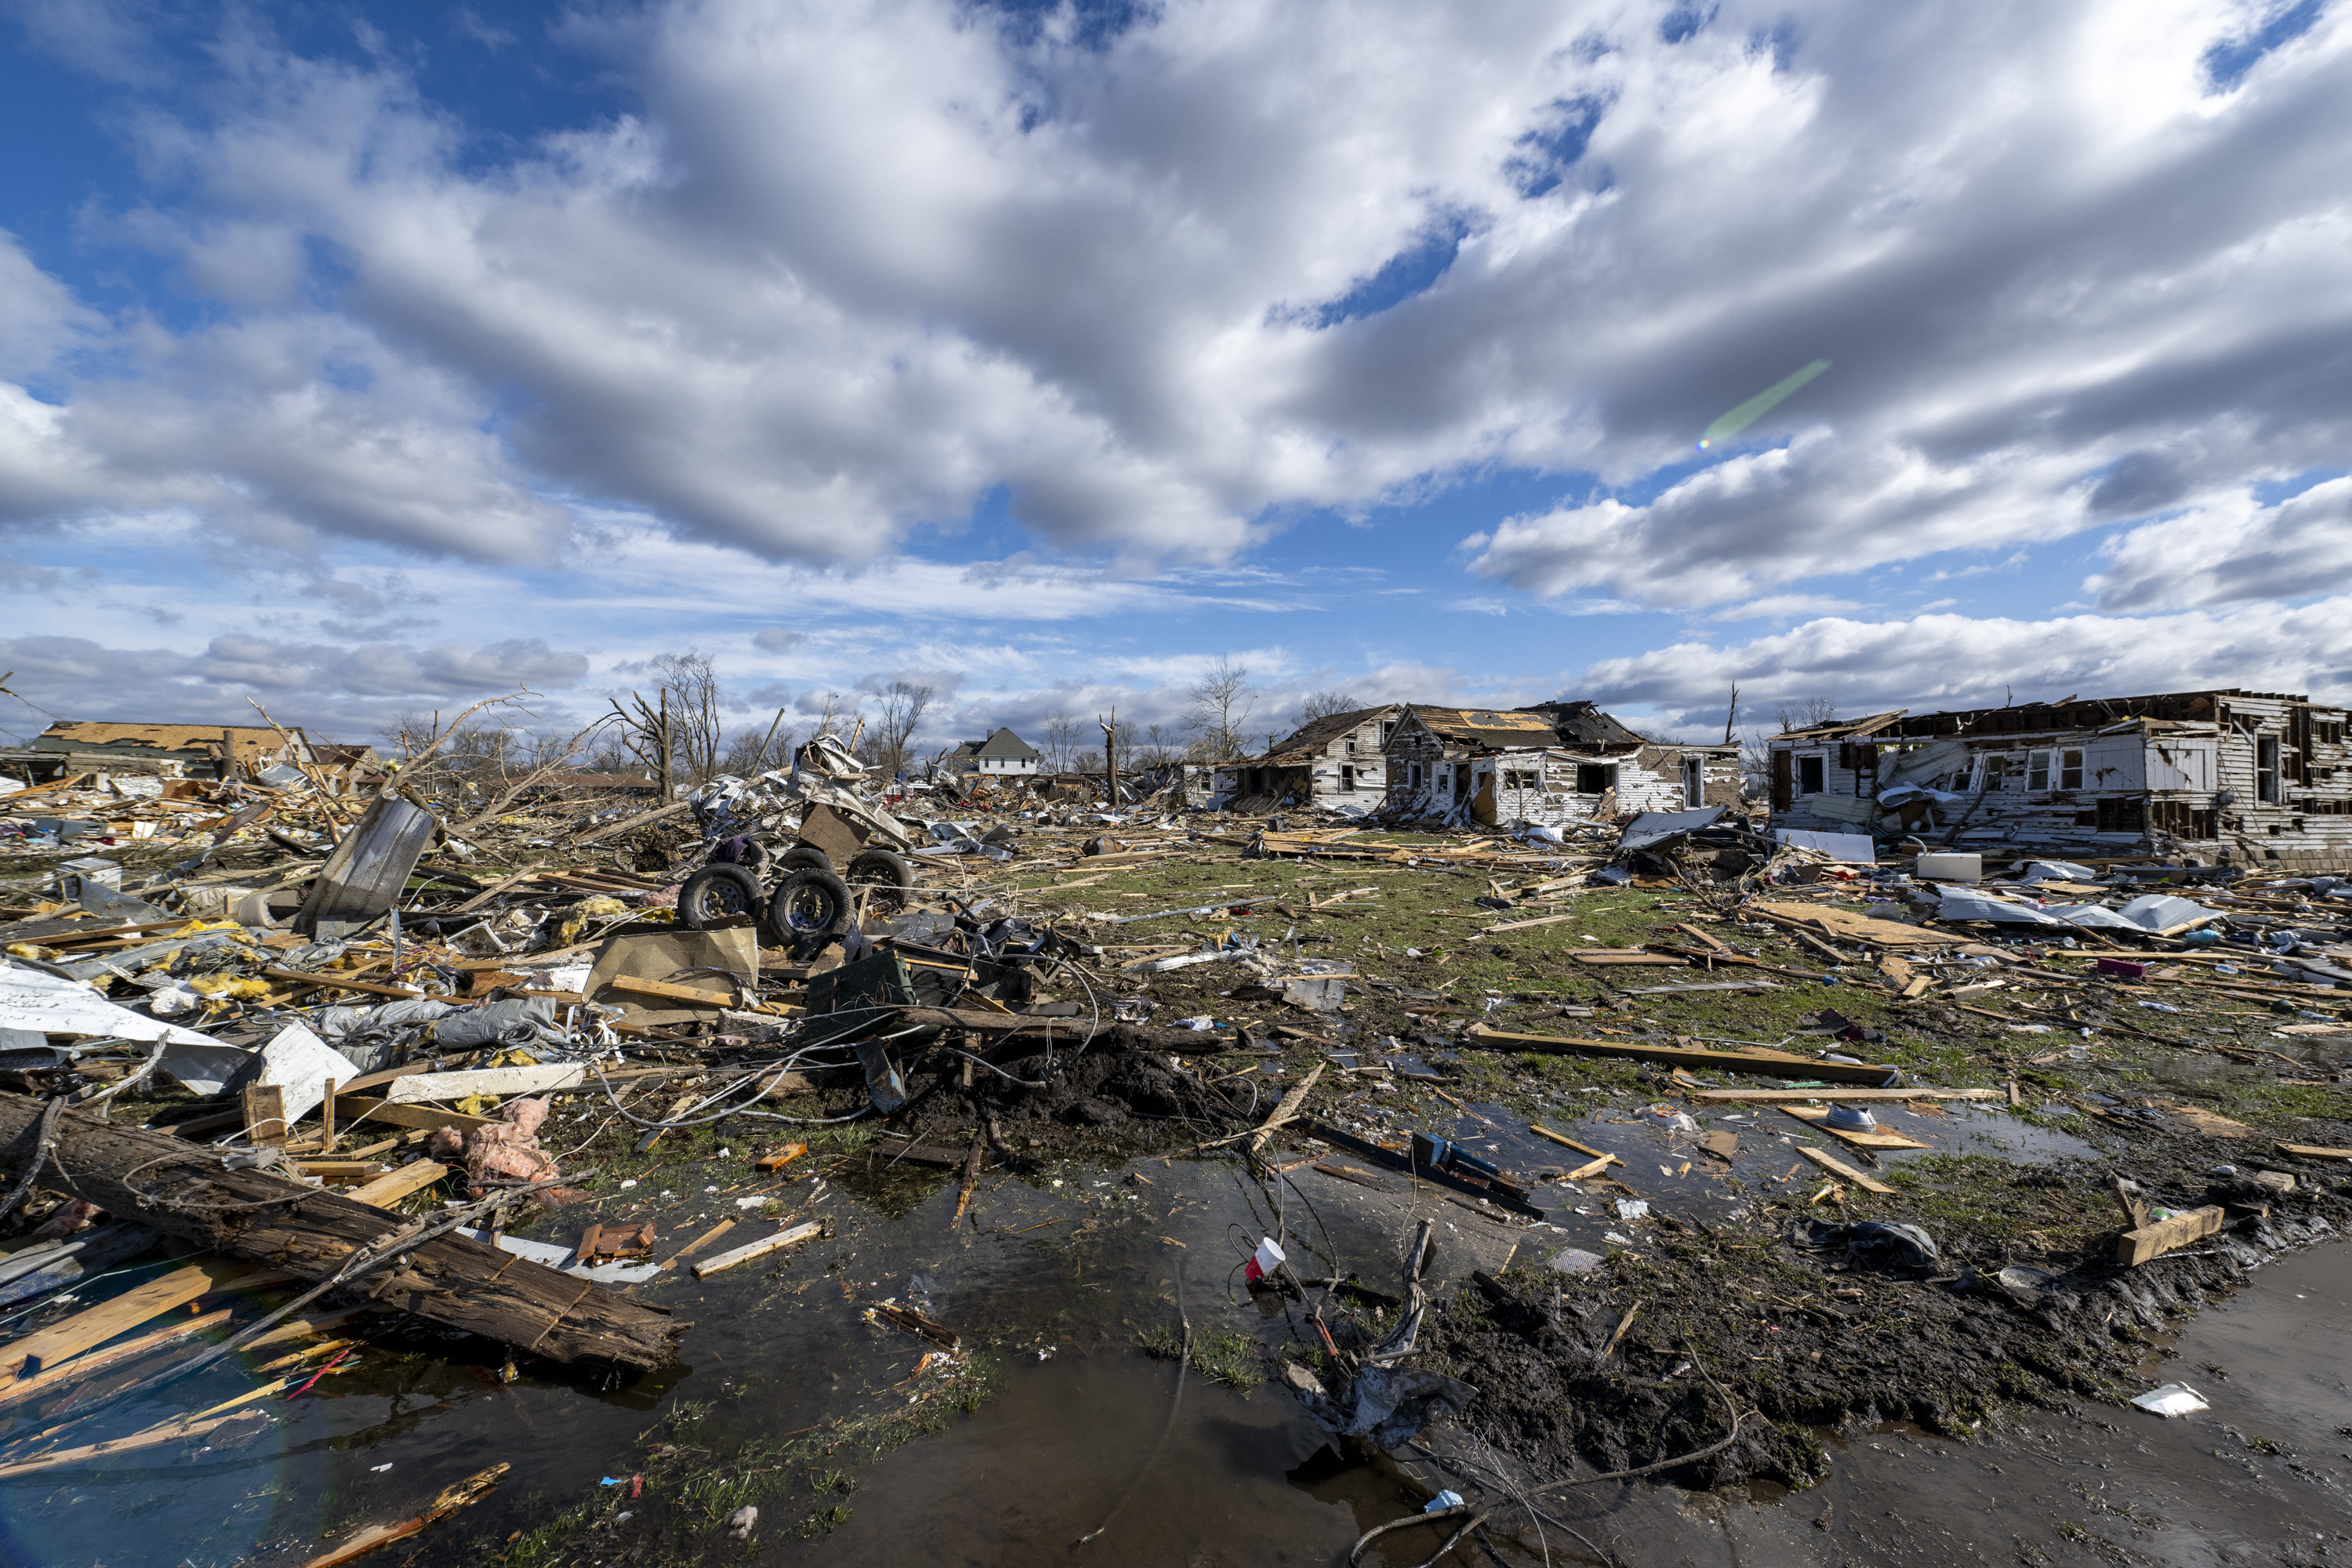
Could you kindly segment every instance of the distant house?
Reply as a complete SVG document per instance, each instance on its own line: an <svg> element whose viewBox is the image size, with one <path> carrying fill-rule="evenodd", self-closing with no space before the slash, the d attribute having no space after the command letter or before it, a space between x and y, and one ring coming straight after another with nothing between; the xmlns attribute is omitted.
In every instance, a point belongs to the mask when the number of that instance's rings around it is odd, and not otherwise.
<svg viewBox="0 0 2352 1568"><path fill-rule="evenodd" d="M1216 767L1216 796L1231 809L1273 808L1284 805L1379 808L1387 794L1386 743L1404 710L1394 703L1329 715L1309 721L1259 757L1242 759Z"/></svg>
<svg viewBox="0 0 2352 1568"><path fill-rule="evenodd" d="M2303 870L2352 868L2352 711L2305 697L2231 689L1915 714L1900 711L1819 724L1769 737L1771 826L1916 837L1966 848L1993 846L2089 858L2166 852L2242 864L2277 862Z"/></svg>
<svg viewBox="0 0 2352 1568"><path fill-rule="evenodd" d="M1000 728L983 741L962 742L940 760L940 771L951 773L974 773L985 776L1028 776L1040 773L1043 756L1009 728Z"/></svg>
<svg viewBox="0 0 2352 1568"><path fill-rule="evenodd" d="M1654 742L1633 731L1590 701L1558 701L1506 710L1409 706L1394 727L1387 744L1388 807L1401 814L1435 816L1457 822L1497 826L1518 820L1552 826L1608 821L1627 812L1739 804L1738 748L1735 745Z"/></svg>
<svg viewBox="0 0 2352 1568"><path fill-rule="evenodd" d="M299 728L289 727L283 732L270 727L192 723L129 723L58 721L23 747L0 750L0 767L36 784L83 773L153 775L212 780L255 774L270 766L319 763L317 752Z"/></svg>

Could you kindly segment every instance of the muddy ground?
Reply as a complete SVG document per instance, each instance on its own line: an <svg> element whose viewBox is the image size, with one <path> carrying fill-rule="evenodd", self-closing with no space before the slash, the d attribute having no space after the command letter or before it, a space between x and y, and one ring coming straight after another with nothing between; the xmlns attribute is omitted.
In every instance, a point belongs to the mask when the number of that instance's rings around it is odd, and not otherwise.
<svg viewBox="0 0 2352 1568"><path fill-rule="evenodd" d="M1811 944L1743 910L1731 895L1678 884L1573 889L1532 902L1518 896L1568 867L1351 864L1244 858L1237 844L1175 839L1162 862L1090 871L1073 832L1024 834L1015 860L926 879L968 910L1048 924L1086 951L1040 973L1040 1000L1070 1002L1102 1026L1083 1047L1015 1042L992 1056L1031 1089L939 1057L917 1070L903 1113L800 1131L811 1157L766 1186L783 1213L827 1180L888 1197L873 1151L896 1136L953 1151L982 1144L988 1181L1045 1184L1146 1155L1180 1157L1255 1124L1307 1070L1326 1068L1307 1112L1379 1142L1421 1130L1481 1143L1554 1223L1477 1216L1508 1243L1506 1266L1449 1268L1419 1360L1478 1389L1458 1428L1538 1474L1626 1468L1705 1447L1725 1426L1709 1373L1752 1418L1737 1445L1665 1478L1689 1487L1818 1481L1838 1433L1891 1420L1963 1437L2000 1410L2110 1401L2137 1390L2149 1336L2240 1288L2251 1264L2352 1225L2346 1164L2283 1154L2276 1144L2352 1146L2342 1005L2197 977L2174 984L2101 976L2064 949L1971 930L1974 963L1909 1002L1859 943ZM1989 1110L1916 1105L1899 1125L1928 1147L1874 1161L1763 1104L1696 1094L1809 1081L1480 1046L1473 1024L1543 1036L1848 1055L1901 1068L1909 1086L1998 1092ZM652 1146L616 1106L593 1094L566 1097L545 1142L591 1178L590 1219L650 1215L671 1192L759 1193L740 1163L788 1131L745 1118L669 1132ZM1287 1005L1255 974L1221 962L1147 976L1123 967L1152 954L1254 940L1283 960L1343 959L1357 971L1336 1014ZM2158 1208L2231 1205L2222 1236L2126 1272L2105 1262L2122 1219L2107 1182L2119 1173ZM1906 1264L1798 1246L1803 1226L1868 1220L1919 1226L1937 1255ZM1768 968L1595 968L1574 952L1690 941L1693 929ZM761 1060L757 1043L694 1026L629 1047L638 1061ZM984 1363L868 1446L884 1448L988 1397ZM571 1510L496 1545L509 1562L570 1561L562 1543L592 1521ZM1535 1122L1626 1154L1604 1177L1571 1185L1557 1178L1584 1158L1528 1133ZM845 1074L814 1094L761 1107L816 1120L855 1114L865 1090ZM683 837L649 832L598 850L638 872L685 860ZM1830 1151L1894 1190L1879 1194L1791 1156L1798 1143ZM1644 995L1640 985L1727 973L1772 989ZM1325 1367L1321 1351L1275 1332L1255 1351L1263 1375L1286 1358ZM1656 1110L1738 1135L1738 1153L1716 1160ZM789 1462L822 1468L847 1438L834 1427L794 1438ZM1289 1170L1332 1155L1292 1128L1270 1150ZM1369 834L1359 842L1433 854L1462 840ZM1885 919L1901 912L1853 887L1824 900ZM1550 1259L1570 1243L1603 1259L1594 1273L1559 1273ZM903 1171L908 1208L953 1173ZM2021 1293L1994 1278L2015 1264L2053 1277ZM568 1239L579 1214L544 1219L530 1234ZM1502 933L1486 926L1557 912L1577 918ZM1150 1024L1114 1024L1106 1011L1121 997ZM173 1116L173 1094L116 1113ZM2286 1194L2250 1182L2261 1170L2293 1173ZM1214 910L1114 924L1106 919L1170 909ZM648 1116L667 1102L650 1090L621 1101ZM718 1484L681 1470L679 1489Z"/></svg>

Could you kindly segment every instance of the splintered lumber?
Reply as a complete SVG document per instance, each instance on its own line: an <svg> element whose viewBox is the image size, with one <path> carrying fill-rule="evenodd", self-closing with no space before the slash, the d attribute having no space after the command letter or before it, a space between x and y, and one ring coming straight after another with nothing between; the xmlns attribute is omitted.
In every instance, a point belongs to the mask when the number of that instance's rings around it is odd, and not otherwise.
<svg viewBox="0 0 2352 1568"><path fill-rule="evenodd" d="M1562 1179L1570 1182L1580 1182L1601 1175L1612 1163L1623 1163L1616 1155L1601 1154L1573 1170L1568 1172Z"/></svg>
<svg viewBox="0 0 2352 1568"><path fill-rule="evenodd" d="M425 993L415 987L344 978L331 972L309 972L266 967L260 972L264 977L288 983L385 996L399 999L415 999L423 996Z"/></svg>
<svg viewBox="0 0 2352 1568"><path fill-rule="evenodd" d="M0 1375L10 1378L46 1371L76 1355L172 1310L188 1305L217 1288L214 1273L204 1267L193 1265L175 1270L0 1348Z"/></svg>
<svg viewBox="0 0 2352 1568"><path fill-rule="evenodd" d="M2221 1206L2204 1206L2121 1233L2116 1238L2114 1261L2117 1267L2129 1268L2137 1266L2175 1248L2219 1233L2222 1227L2225 1211Z"/></svg>
<svg viewBox="0 0 2352 1568"><path fill-rule="evenodd" d="M397 1104L464 1100L478 1095L508 1096L541 1094L577 1087L584 1080L585 1069L577 1062L525 1065L404 1076L387 1085L386 1103Z"/></svg>
<svg viewBox="0 0 2352 1568"><path fill-rule="evenodd" d="M342 1195L374 1207L388 1209L402 1200L434 1184L448 1173L448 1166L428 1160L419 1159L351 1189Z"/></svg>
<svg viewBox="0 0 2352 1568"><path fill-rule="evenodd" d="M40 1396L52 1389L224 1325L236 1313L236 1308L223 1308L208 1313L174 1322L123 1342L86 1352L40 1372L29 1372L12 1382L0 1384L0 1407Z"/></svg>
<svg viewBox="0 0 2352 1568"><path fill-rule="evenodd" d="M1951 932L1929 931L1899 922L1876 919L1837 908L1785 902L1756 901L1744 906L1745 911L1758 913L1779 923L1794 926L1816 925L1833 936L1885 947L1916 947L1950 946L1969 939Z"/></svg>
<svg viewBox="0 0 2352 1568"><path fill-rule="evenodd" d="M397 1522L367 1526L342 1544L307 1561L300 1568L336 1568L384 1546L417 1534L438 1521L487 1497L511 1468L503 1461L441 1491L421 1515Z"/></svg>
<svg viewBox="0 0 2352 1568"><path fill-rule="evenodd" d="M354 1255L394 1237L401 1223L377 1207L255 1169L227 1169L218 1152L163 1134L105 1123L70 1110L60 1114L37 1180L79 1193L121 1220L135 1221L208 1250L266 1264L296 1279L316 1281L333 1277ZM688 1325L633 1298L526 1260L460 1234L433 1237L350 1285L352 1290L443 1326L489 1337L555 1361L646 1370L667 1363ZM0 1092L0 1163L20 1160L44 1109L41 1100Z"/></svg>
<svg viewBox="0 0 2352 1568"><path fill-rule="evenodd" d="M1763 1049L1740 1052L1546 1036L1498 1030L1475 1024L1464 1036L1469 1043L1501 1049L1628 1058L1662 1064L1881 1086L1898 1070L1891 1066L1840 1063Z"/></svg>
<svg viewBox="0 0 2352 1568"><path fill-rule="evenodd" d="M55 1450L32 1458L0 1465L0 1479L81 1465L92 1460L198 1437L237 1422L265 1418L265 1411L238 1410L209 1419L191 1421L172 1420L128 1436L68 1449Z"/></svg>
<svg viewBox="0 0 2352 1568"><path fill-rule="evenodd" d="M749 1244L714 1256L691 1267L697 1279L708 1278L815 1237L822 1232L822 1222L810 1221L796 1225Z"/></svg>
<svg viewBox="0 0 2352 1568"><path fill-rule="evenodd" d="M679 801L650 810L606 826L570 841L571 847L576 848L626 832L688 809L689 803Z"/></svg>
<svg viewBox="0 0 2352 1568"><path fill-rule="evenodd" d="M1896 1190L1825 1152L1809 1145L1797 1144L1797 1152L1830 1172L1870 1192L1882 1194L1893 1194Z"/></svg>
<svg viewBox="0 0 2352 1568"><path fill-rule="evenodd" d="M806 1152L806 1142L792 1142L784 1145L777 1151L761 1157L754 1162L755 1170L764 1173L772 1173L785 1168Z"/></svg>

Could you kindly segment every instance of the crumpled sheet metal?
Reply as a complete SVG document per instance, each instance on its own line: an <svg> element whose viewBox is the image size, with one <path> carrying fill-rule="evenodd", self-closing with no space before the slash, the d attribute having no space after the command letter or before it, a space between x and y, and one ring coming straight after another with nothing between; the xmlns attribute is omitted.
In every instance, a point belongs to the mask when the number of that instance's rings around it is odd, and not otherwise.
<svg viewBox="0 0 2352 1568"><path fill-rule="evenodd" d="M434 816L393 795L376 800L324 862L311 893L291 922L299 933L325 939L348 935L394 908L438 826Z"/></svg>

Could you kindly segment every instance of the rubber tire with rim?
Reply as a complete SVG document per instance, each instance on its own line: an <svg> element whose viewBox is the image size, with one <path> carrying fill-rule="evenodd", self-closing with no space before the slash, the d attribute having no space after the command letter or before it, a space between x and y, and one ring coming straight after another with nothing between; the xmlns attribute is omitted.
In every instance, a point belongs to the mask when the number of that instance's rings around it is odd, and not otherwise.
<svg viewBox="0 0 2352 1568"><path fill-rule="evenodd" d="M768 903L768 926L780 942L789 944L803 938L841 936L848 931L855 906L848 885L831 871L805 866L793 869L779 882Z"/></svg>
<svg viewBox="0 0 2352 1568"><path fill-rule="evenodd" d="M800 844L786 849L776 858L775 865L780 871L786 872L804 868L833 873L835 868L829 857L822 850L812 845Z"/></svg>
<svg viewBox="0 0 2352 1568"><path fill-rule="evenodd" d="M850 862L845 880L853 889L865 888L869 913L894 915L904 910L908 901L908 894L917 884L917 870L908 859L891 850L876 847L864 850Z"/></svg>
<svg viewBox="0 0 2352 1568"><path fill-rule="evenodd" d="M739 917L748 916L756 920L763 916L767 901L755 877L741 866L723 864L707 866L689 878L679 890L677 910L679 921L693 930L710 929Z"/></svg>

